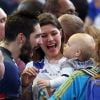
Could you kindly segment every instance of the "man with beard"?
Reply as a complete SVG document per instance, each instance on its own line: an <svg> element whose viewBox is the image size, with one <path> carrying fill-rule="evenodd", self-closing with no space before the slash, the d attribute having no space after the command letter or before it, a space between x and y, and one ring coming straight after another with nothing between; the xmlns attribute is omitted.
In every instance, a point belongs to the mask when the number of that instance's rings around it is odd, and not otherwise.
<svg viewBox="0 0 100 100"><path fill-rule="evenodd" d="M14 57L15 54L17 58L18 57L20 53L22 46L27 42L25 41L29 41L29 42L32 46L32 47L36 44L32 43L35 41L35 43L41 43L40 37L41 33L41 31L39 23L36 17L34 16L30 16L32 15L26 12L16 12L14 13L8 17L5 27L5 38L1 46L0 45L0 50L2 51L4 58L4 68L5 66L4 76L2 80L0 82L0 98L14 100L18 100L19 96L20 83L20 79L18 67L14 60L15 59L15 55Z"/></svg>

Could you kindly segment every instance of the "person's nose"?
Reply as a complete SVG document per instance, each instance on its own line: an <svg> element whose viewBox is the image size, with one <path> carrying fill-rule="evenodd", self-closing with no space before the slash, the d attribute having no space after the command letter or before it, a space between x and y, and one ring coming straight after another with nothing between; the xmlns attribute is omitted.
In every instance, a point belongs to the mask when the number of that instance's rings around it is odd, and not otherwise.
<svg viewBox="0 0 100 100"><path fill-rule="evenodd" d="M48 41L52 41L53 40L53 36L51 35L48 36Z"/></svg>
<svg viewBox="0 0 100 100"><path fill-rule="evenodd" d="M38 38L38 43L39 45L43 43L41 35L39 39Z"/></svg>

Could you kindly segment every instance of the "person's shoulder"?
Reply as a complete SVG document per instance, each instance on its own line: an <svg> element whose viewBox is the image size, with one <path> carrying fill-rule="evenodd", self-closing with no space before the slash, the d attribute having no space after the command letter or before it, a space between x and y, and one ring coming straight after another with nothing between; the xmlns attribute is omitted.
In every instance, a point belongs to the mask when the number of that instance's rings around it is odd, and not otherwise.
<svg viewBox="0 0 100 100"><path fill-rule="evenodd" d="M64 57L60 58L57 62L59 62L57 63L61 65L68 60L67 59L67 58L63 56Z"/></svg>
<svg viewBox="0 0 100 100"><path fill-rule="evenodd" d="M74 68L75 63L73 62L77 59L73 58L71 59L66 59L66 61L65 61L60 65L63 67L70 67Z"/></svg>
<svg viewBox="0 0 100 100"><path fill-rule="evenodd" d="M80 70L77 70L73 72L70 77L73 79L75 79L79 77L83 77L83 76L87 75L84 71Z"/></svg>

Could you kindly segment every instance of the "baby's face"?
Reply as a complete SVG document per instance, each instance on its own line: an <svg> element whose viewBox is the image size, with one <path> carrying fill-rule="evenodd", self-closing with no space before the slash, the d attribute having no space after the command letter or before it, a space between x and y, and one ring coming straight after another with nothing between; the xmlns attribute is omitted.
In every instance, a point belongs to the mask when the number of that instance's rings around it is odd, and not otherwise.
<svg viewBox="0 0 100 100"><path fill-rule="evenodd" d="M72 45L67 43L67 44L64 45L64 48L63 55L69 59L76 57L77 56L75 56L77 51L75 47L75 46Z"/></svg>

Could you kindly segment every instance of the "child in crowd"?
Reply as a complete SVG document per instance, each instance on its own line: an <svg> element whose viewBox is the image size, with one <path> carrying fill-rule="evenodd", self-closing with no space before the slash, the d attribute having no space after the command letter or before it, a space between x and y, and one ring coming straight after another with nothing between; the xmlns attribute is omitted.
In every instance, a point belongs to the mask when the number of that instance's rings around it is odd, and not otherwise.
<svg viewBox="0 0 100 100"><path fill-rule="evenodd" d="M64 63L63 66L69 66L74 68L74 70L76 70L84 68L89 68L93 67L95 63L93 59L94 58L91 58L94 53L95 47L95 42L92 36L89 35L85 33L78 33L73 35L69 38L69 39L66 46L64 48L64 53L63 51L64 56L66 56L69 60Z"/></svg>

